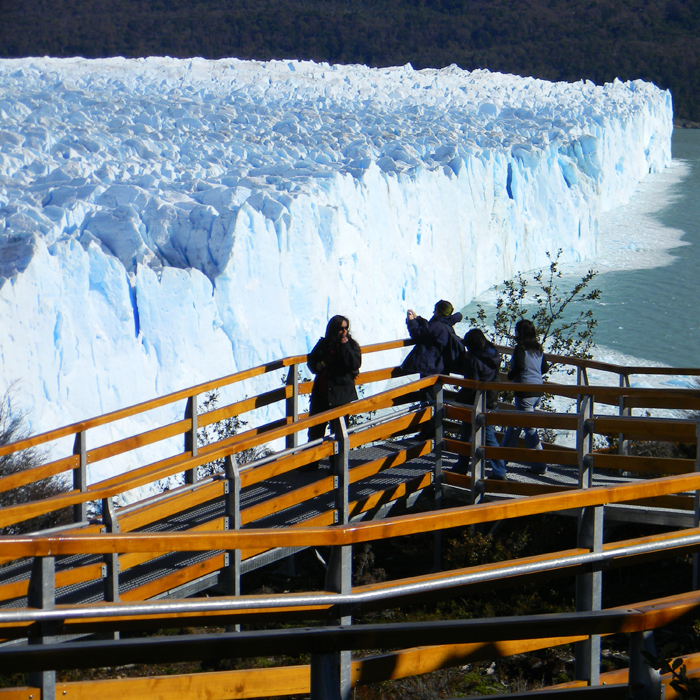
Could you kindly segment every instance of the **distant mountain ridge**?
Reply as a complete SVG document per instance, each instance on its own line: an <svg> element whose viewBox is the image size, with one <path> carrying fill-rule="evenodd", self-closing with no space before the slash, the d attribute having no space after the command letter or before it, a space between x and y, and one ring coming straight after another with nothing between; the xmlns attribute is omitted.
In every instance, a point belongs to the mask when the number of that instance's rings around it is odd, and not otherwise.
<svg viewBox="0 0 700 700"><path fill-rule="evenodd" d="M0 58L35 56L138 57L153 55L214 58L229 57L260 60L293 58L338 63L361 63L373 66L402 65L410 62L414 68L441 67L455 63L466 69L481 68L554 80L589 79L597 83L642 78L672 92L677 117L700 122L700 0L429 0L196 0L24 0L20 3L1 0Z"/></svg>

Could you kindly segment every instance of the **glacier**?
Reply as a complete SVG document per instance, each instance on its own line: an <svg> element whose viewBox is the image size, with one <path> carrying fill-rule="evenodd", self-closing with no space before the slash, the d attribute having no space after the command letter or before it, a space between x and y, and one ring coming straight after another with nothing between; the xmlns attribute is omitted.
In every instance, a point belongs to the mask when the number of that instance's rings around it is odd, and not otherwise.
<svg viewBox="0 0 700 700"><path fill-rule="evenodd" d="M558 83L455 67L415 71L410 65L381 69L291 61L27 58L0 61L0 392L12 385L34 431L45 431L281 357L308 352L334 313L346 314L361 345L405 336L406 307L428 315L436 299L447 298L458 308L503 278L547 264L546 252L561 249L563 263L594 257L599 216L628 200L646 174L664 169L671 161L672 95L646 82ZM107 476L96 468L90 480ZM104 437L121 437L118 427Z"/></svg>

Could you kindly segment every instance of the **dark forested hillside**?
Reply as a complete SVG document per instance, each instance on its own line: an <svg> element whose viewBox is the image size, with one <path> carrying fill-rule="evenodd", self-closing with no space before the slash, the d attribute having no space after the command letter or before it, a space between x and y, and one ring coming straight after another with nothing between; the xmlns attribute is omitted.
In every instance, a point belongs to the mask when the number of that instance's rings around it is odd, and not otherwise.
<svg viewBox="0 0 700 700"><path fill-rule="evenodd" d="M442 67L455 63L466 69L482 68L558 80L590 79L596 82L642 78L672 91L677 117L700 121L700 0L0 0L0 57L44 56L82 56L87 57L168 55L175 57L235 57L249 59L293 58L381 66L411 63L415 68Z"/></svg>

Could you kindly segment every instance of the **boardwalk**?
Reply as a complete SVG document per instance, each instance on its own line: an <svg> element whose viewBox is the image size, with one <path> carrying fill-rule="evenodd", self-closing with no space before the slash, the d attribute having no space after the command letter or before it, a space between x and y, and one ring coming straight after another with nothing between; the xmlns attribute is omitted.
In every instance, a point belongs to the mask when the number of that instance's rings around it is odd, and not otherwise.
<svg viewBox="0 0 700 700"><path fill-rule="evenodd" d="M74 450L44 466L0 479L0 488L6 491L55 474L72 474L73 489L64 495L0 509L0 527L11 528L41 514L70 507L74 523L28 537L3 537L0 574L0 627L7 642L0 650L0 669L18 663L9 650L30 637L46 651L32 662L33 681L47 699L55 690L49 658L57 639L80 639L88 633L169 626L207 624L213 620L228 627L246 619L294 620L320 619L352 626L351 612L366 605L391 607L427 593L439 597L462 595L475 581L506 576L521 581L541 571L562 568L579 577L579 611L600 611L600 583L593 562L616 566L700 549L696 492L700 487L699 460L628 456L629 439L698 443L698 423L692 414L663 419L646 416L647 409L700 410L700 391L634 389L629 375L643 370L569 360L579 370L577 386L548 385L553 394L571 399L571 413L522 415L503 403L496 412L486 412L482 400L486 390L507 385L478 384L456 378L394 379L395 366L359 375L366 394L362 400L311 418L302 414L300 398L309 392L311 383L298 380L299 357L283 360L1 448L0 455L32 445L73 440ZM372 586L351 586L351 548L360 542L475 525L491 527L501 520L558 511L579 519L579 549L532 560L494 564L488 573L466 570L448 571ZM255 599L240 595L240 576L309 547L331 547L326 591ZM409 674L401 664L419 658L410 650L383 657L376 668L340 653L340 667L330 647L317 668L344 668L336 685L315 686L307 666L300 683L316 697L345 697L349 685ZM550 464L546 475L532 476L523 464L534 457L525 447L491 448L483 444L483 425L521 425L523 421L568 433L570 448L548 444L538 458ZM93 446L91 436L109 423L179 405L182 418L109 444ZM98 483L87 484L86 465L127 455L159 443L172 446L170 454ZM599 681L597 616L579 619L567 640L590 639L577 652L577 677L595 686ZM206 425L277 406L283 407L273 420L207 444L201 440ZM603 543L604 521L656 523L671 529L670 534L626 543ZM260 379L263 389L206 414L196 409L208 392ZM430 670L469 659L476 652L457 643L442 655L421 651L419 668ZM182 484L124 506L121 494L175 479ZM267 696L292 686L288 671L277 687L269 674L247 676L243 685L251 688L263 678ZM509 460L509 481L488 479L486 460L492 456ZM335 432L321 441L304 443L308 426L329 418ZM413 402L419 388L445 381L434 407ZM281 444L287 445L253 462L238 464L238 455L258 446ZM456 404L451 385L476 387L477 397L473 407ZM691 590L687 602L645 601L655 609L691 610L696 603ZM586 372L591 368L612 373L610 386L588 386ZM613 436L618 444L617 453L594 451L594 435ZM533 637L510 647L512 653L553 644ZM453 469L459 454L471 457L470 474L457 474ZM409 340L364 349L365 353L397 351ZM472 443L457 439L461 421L472 422ZM612 615L610 625L638 625L637 618ZM286 384L276 389L267 375L281 371ZM644 625L668 624L669 616L645 619ZM340 636L337 649L362 648ZM130 653L127 641L108 653ZM601 415L599 406L613 407L617 415ZM305 632L288 633L304 646ZM86 663L77 651L67 664ZM398 667L380 672L390 657ZM436 534L435 562L440 564L439 539ZM475 631L461 630L466 644ZM698 377L697 370L676 370ZM210 475L214 460L221 470Z"/></svg>

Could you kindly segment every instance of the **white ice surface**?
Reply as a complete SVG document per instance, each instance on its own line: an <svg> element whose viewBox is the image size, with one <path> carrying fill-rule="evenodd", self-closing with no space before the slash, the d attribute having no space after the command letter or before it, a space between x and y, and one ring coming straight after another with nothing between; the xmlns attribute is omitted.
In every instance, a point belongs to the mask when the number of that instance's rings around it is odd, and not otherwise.
<svg viewBox="0 0 700 700"><path fill-rule="evenodd" d="M306 63L160 59L42 59L0 60L0 390L14 382L35 431L43 431L144 400L279 357L309 351L331 314L344 313L351 318L355 337L363 344L405 336L405 308L429 314L436 299L448 298L459 308L485 289L517 272L546 265L545 252L561 249L567 263L595 257L599 216L630 198L646 174L663 170L670 161L672 110L670 94L645 83L553 83L484 71L388 69ZM143 424L106 430L93 444L128 433ZM95 465L90 480L109 475Z"/></svg>

